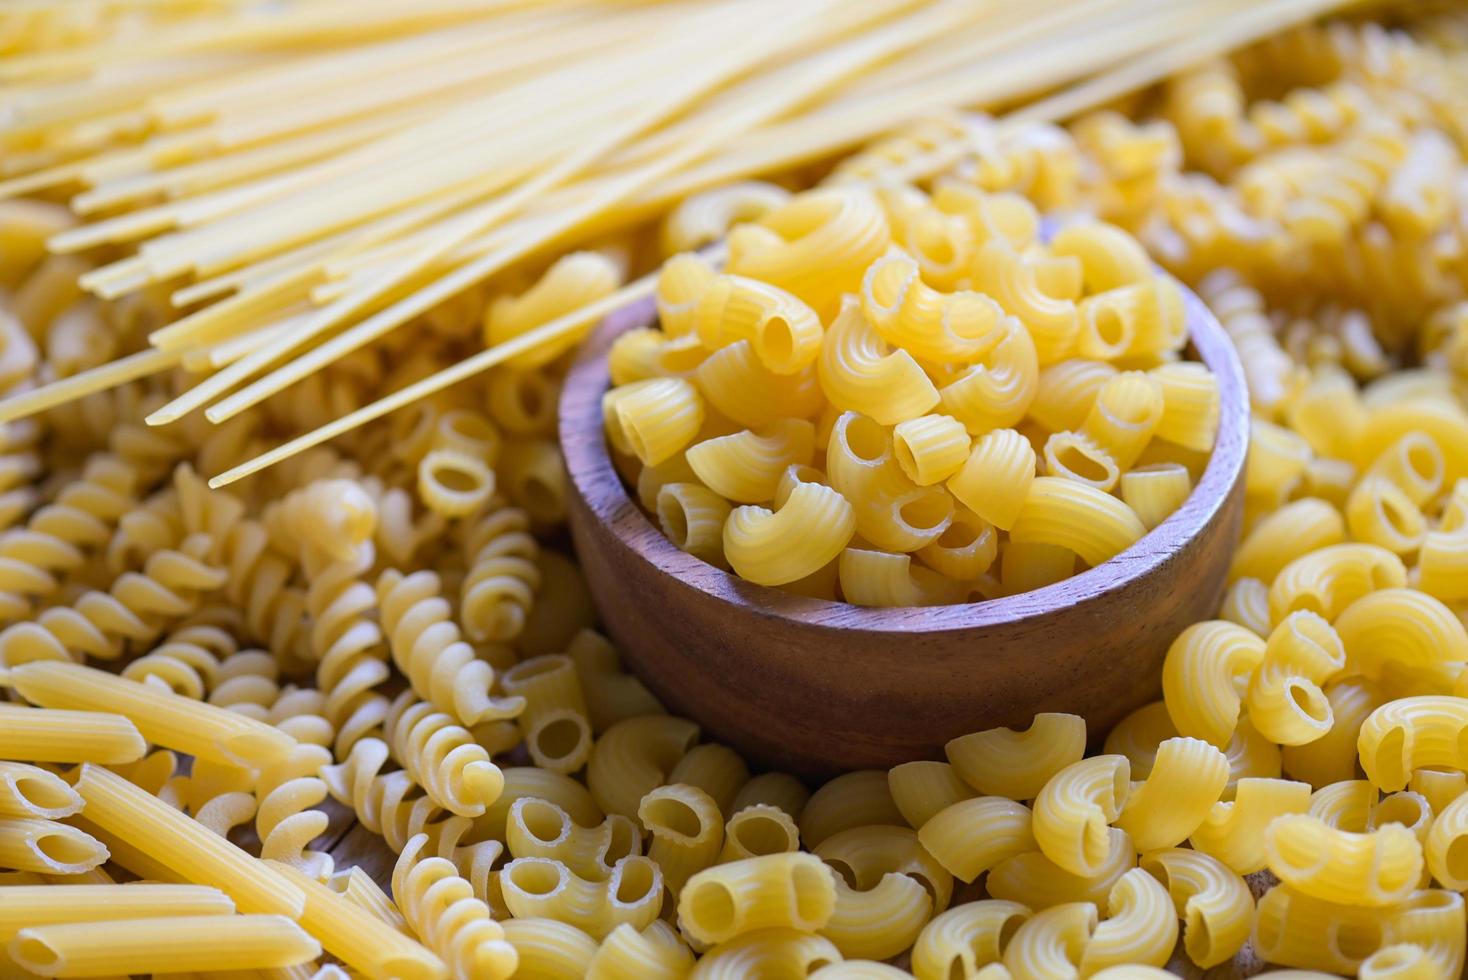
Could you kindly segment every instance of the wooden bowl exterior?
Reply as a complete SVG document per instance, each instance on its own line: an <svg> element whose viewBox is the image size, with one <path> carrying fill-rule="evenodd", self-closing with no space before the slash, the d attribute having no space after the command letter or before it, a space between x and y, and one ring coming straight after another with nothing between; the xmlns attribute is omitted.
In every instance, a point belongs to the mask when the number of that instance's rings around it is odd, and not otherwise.
<svg viewBox="0 0 1468 980"><path fill-rule="evenodd" d="M604 440L600 401L609 384L606 354L616 335L656 318L650 300L608 318L584 346L566 382L560 405L560 435L571 479L570 520L575 545L602 619L629 666L671 710L697 721L710 736L765 765L809 776L936 757L952 737L999 725L1026 726L1037 711L1069 711L1085 716L1094 732L1103 732L1131 710L1160 696L1160 666L1170 641L1186 626L1215 614L1241 524L1249 416L1243 373L1227 336L1200 300L1186 293L1193 349L1221 380L1222 406L1218 443L1201 480L1185 504L1156 529L1113 559L1063 582L1017 596L973 604L926 608L872 609L806 598L746 582L676 549L641 511L614 470Z"/></svg>

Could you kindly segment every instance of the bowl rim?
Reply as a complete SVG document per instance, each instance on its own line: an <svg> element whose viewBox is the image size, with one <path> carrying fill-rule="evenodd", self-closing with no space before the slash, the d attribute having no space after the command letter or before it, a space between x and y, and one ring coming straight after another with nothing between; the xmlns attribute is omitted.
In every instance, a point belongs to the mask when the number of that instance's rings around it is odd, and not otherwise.
<svg viewBox="0 0 1468 980"><path fill-rule="evenodd" d="M613 464L605 438L600 399L610 386L608 354L612 341L628 330L656 323L655 300L645 298L606 317L582 345L566 377L559 404L559 433L572 490L620 546L665 574L708 596L758 615L794 621L812 627L890 633L951 632L1025 621L1096 600L1162 569L1218 517L1243 475L1249 442L1250 408L1244 372L1232 343L1216 317L1193 291L1180 282L1190 343L1196 357L1220 379L1220 418L1214 449L1198 483L1181 506L1132 545L1106 561L1059 582L1016 595L966 603L918 607L868 607L809 597L746 581L675 547L634 501Z"/></svg>

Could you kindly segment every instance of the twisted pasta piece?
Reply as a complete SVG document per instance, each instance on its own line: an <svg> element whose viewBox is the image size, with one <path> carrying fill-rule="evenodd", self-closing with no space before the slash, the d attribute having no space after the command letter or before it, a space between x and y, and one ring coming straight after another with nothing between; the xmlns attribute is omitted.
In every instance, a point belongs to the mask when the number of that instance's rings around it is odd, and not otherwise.
<svg viewBox="0 0 1468 980"><path fill-rule="evenodd" d="M317 775L321 767L331 762L331 751L318 745L300 744L281 762L261 770L256 790L258 804L256 828L261 841L261 857L291 865L315 880L324 881L332 873L333 861L327 852L308 850L308 843L325 833L329 822L327 814L316 808L327 796L327 786Z"/></svg>
<svg viewBox="0 0 1468 980"><path fill-rule="evenodd" d="M369 542L352 560L331 563L317 570L310 576L305 605L311 618L310 643L317 660L316 683L325 696L324 713L337 733L334 748L337 759L344 759L358 740L378 731L388 712L388 698L375 689L390 677L383 634L373 617L378 602L373 588L362 579L374 561L375 550Z"/></svg>
<svg viewBox="0 0 1468 980"><path fill-rule="evenodd" d="M475 897L469 883L458 876L452 863L439 857L419 858L427 843L426 835L419 834L409 841L394 866L392 885L393 894L409 925L451 968L456 976L502 980L514 973L519 963L519 956L485 903Z"/></svg>
<svg viewBox="0 0 1468 980"><path fill-rule="evenodd" d="M469 569L461 587L460 617L467 635L473 641L508 642L519 636L541 583L541 577L537 564L540 549L529 531L529 518L524 511L492 501L488 507L466 523L463 535L463 552L468 558Z"/></svg>
<svg viewBox="0 0 1468 980"><path fill-rule="evenodd" d="M379 577L376 588L382 626L387 635L394 662L408 678L416 695L465 726L512 718L524 709L523 699L494 697L490 692L495 682L494 666L478 658L474 649L465 641L453 619L451 607L442 595L441 580L436 573L425 570L406 576L390 568Z"/></svg>
<svg viewBox="0 0 1468 980"><path fill-rule="evenodd" d="M31 615L31 601L47 599L59 590L66 575L83 567L88 554L108 543L114 524L136 505L137 472L127 463L110 454L96 454L89 459L80 476L62 488L55 501L39 509L22 528L14 528L0 535L0 622L11 623Z"/></svg>
<svg viewBox="0 0 1468 980"><path fill-rule="evenodd" d="M146 643L160 635L170 620L181 618L195 609L202 594L225 585L226 571L207 562L213 544L206 535L190 535L175 549L160 550L148 559L141 572L124 572L107 592L86 591L71 606L46 608L34 622L17 623L0 632L0 663L11 666L37 659L79 660L83 655L116 660L129 642Z"/></svg>
<svg viewBox="0 0 1468 980"><path fill-rule="evenodd" d="M305 592L289 584L296 571L296 562L271 544L269 533L261 522L246 518L244 504L230 493L212 490L186 463L175 469L174 481L187 530L192 534L208 534L212 553L227 570L226 597L235 605L243 609L246 638L270 648L289 670L307 672L314 661L309 648Z"/></svg>
<svg viewBox="0 0 1468 980"><path fill-rule="evenodd" d="M216 684L221 663L238 651L238 645L230 631L205 624L183 626L170 632L161 643L146 654L129 662L122 670L122 676L145 683L154 684L186 697L202 701Z"/></svg>
<svg viewBox="0 0 1468 980"><path fill-rule="evenodd" d="M392 703L385 724L385 738L398 762L438 805L462 816L478 816L499 796L504 784L502 772L490 759L489 754L466 729L454 723L451 717L434 709L431 704L416 699L412 691L406 691Z"/></svg>

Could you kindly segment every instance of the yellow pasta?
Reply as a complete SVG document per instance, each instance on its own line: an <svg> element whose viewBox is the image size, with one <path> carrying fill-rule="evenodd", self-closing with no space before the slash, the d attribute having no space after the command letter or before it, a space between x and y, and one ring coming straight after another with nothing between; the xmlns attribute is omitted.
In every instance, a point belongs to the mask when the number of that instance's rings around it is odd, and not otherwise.
<svg viewBox="0 0 1468 980"><path fill-rule="evenodd" d="M1167 890L1183 923L1183 944L1189 959L1198 966L1208 968L1232 959L1248 940L1255 913L1254 899L1242 878L1216 858L1197 850L1169 848L1142 855L1140 867L1158 879Z"/></svg>
<svg viewBox="0 0 1468 980"><path fill-rule="evenodd" d="M83 805L82 800L65 780L53 773L37 766L10 762L0 762L0 818L22 818L57 819L69 816L79 811Z"/></svg>
<svg viewBox="0 0 1468 980"><path fill-rule="evenodd" d="M1345 537L1345 523L1340 511L1326 501L1313 498L1305 498L1284 505L1263 518L1246 535L1235 552L1230 571L1231 578L1250 577L1268 584L1287 565L1296 559L1322 548L1341 543Z"/></svg>
<svg viewBox="0 0 1468 980"><path fill-rule="evenodd" d="M863 549L848 548L841 553L837 569L845 602L860 606L901 607L941 605L958 601L962 595L962 586L936 572L914 564L911 556Z"/></svg>
<svg viewBox="0 0 1468 980"><path fill-rule="evenodd" d="M1153 267L1145 251L1130 233L1113 225L1098 221L1078 221L1059 230L1050 242L1050 251L1057 256L1075 256L1080 260L1087 292L1097 293L1138 282L1151 276Z"/></svg>
<svg viewBox="0 0 1468 980"><path fill-rule="evenodd" d="M854 888L839 875L833 875L836 892L834 909L819 934L832 941L844 957L859 957L876 960L892 957L911 947L922 928L932 916L934 898L918 880L903 874L887 873L874 885L865 889Z"/></svg>
<svg viewBox="0 0 1468 980"><path fill-rule="evenodd" d="M1108 898L1108 915L1096 928L1085 947L1079 966L1083 974L1089 975L1113 965L1138 964L1160 967L1167 962L1178 939L1177 919L1168 893L1151 874L1139 867L1125 872L1113 887Z"/></svg>
<svg viewBox="0 0 1468 980"><path fill-rule="evenodd" d="M997 303L986 295L965 291L941 292L923 280L918 261L902 251L895 250L873 262L865 273L860 294L862 312L883 339L921 358L939 363L973 361L995 340L992 335L1004 314Z"/></svg>
<svg viewBox="0 0 1468 980"><path fill-rule="evenodd" d="M710 795L695 787L677 782L651 790L638 805L638 820L651 838L648 855L661 871L663 882L672 900L676 900L690 876L717 862L724 843L724 822L717 803Z"/></svg>
<svg viewBox="0 0 1468 980"><path fill-rule="evenodd" d="M1174 362L1152 369L1148 375L1160 384L1163 409L1154 431L1156 437L1199 452L1209 452L1213 449L1219 425L1220 411L1220 395L1218 378L1205 366L1196 362Z"/></svg>
<svg viewBox="0 0 1468 980"><path fill-rule="evenodd" d="M689 750L698 737L698 727L689 721L662 714L652 714L625 719L609 727L595 744L586 772L586 782L596 806L606 813L635 817L642 798L651 790L665 783L668 775Z"/></svg>
<svg viewBox="0 0 1468 980"><path fill-rule="evenodd" d="M1002 860L1032 850L1037 846L1031 829L1032 817L1030 810L1022 804L1000 797L980 797L954 803L935 814L918 828L918 839L926 850L949 872L964 882L970 882Z"/></svg>
<svg viewBox="0 0 1468 980"><path fill-rule="evenodd" d="M1094 875L1106 865L1113 844L1107 828L1121 813L1130 791L1128 762L1124 756L1094 756L1072 764L1054 774L1035 799L1033 809L1033 833L1041 851L1063 869L1077 875Z"/></svg>
<svg viewBox="0 0 1468 980"><path fill-rule="evenodd" d="M1081 759L1085 752L1086 730L1085 720L1076 715L1057 713L1037 714L1028 729L1018 732L1005 728L997 728L952 739L945 747L945 752L956 773L979 793L1019 800L1034 800L1054 775Z"/></svg>
<svg viewBox="0 0 1468 980"><path fill-rule="evenodd" d="M1380 681L1385 670L1457 665L1468 661L1468 632L1456 614L1438 599L1413 589L1388 588L1376 591L1357 600L1343 610L1334 625L1345 651L1346 673Z"/></svg>
<svg viewBox="0 0 1468 980"><path fill-rule="evenodd" d="M911 354L904 350L890 348L868 323L855 300L847 300L836 319L829 325L817 364L817 374L821 387L831 404L841 411L854 411L872 418L882 425L891 425L923 415L939 403L939 392Z"/></svg>
<svg viewBox="0 0 1468 980"><path fill-rule="evenodd" d="M603 400L603 411L609 440L614 448L637 457L645 465L658 465L691 444L704 422L705 410L701 395L688 381L677 378L655 378L610 390Z"/></svg>
<svg viewBox="0 0 1468 980"><path fill-rule="evenodd" d="M91 764L83 764L74 787L85 802L86 819L188 881L218 888L231 898L242 912L281 914L297 920L303 912L305 899L301 891L280 873L152 795L107 770Z"/></svg>
<svg viewBox="0 0 1468 980"><path fill-rule="evenodd" d="M91 761L113 764L133 762L143 757L147 744L134 724L123 715L101 712L34 709L11 704L0 704L0 757L37 762L71 763Z"/></svg>
<svg viewBox="0 0 1468 980"><path fill-rule="evenodd" d="M1266 642L1264 656L1250 682L1246 699L1250 719L1258 730L1272 741L1285 745L1300 745L1316 740L1329 731L1333 721L1330 704L1322 687L1345 667L1346 659L1340 638L1330 624L1312 611L1293 612L1277 625Z"/></svg>
<svg viewBox="0 0 1468 980"><path fill-rule="evenodd" d="M1072 358L1048 365L1040 372L1037 392L1029 408L1030 417L1050 431L1078 431L1088 416L1101 387L1118 374L1117 368L1104 361L1079 358Z"/></svg>
<svg viewBox="0 0 1468 980"><path fill-rule="evenodd" d="M0 868L32 872L65 875L78 874L99 866L109 859L109 849L86 832L66 824L39 818L0 818Z"/></svg>
<svg viewBox="0 0 1468 980"><path fill-rule="evenodd" d="M1058 300L1044 294L1037 281L1034 268L1006 240L995 238L985 243L975 257L975 282L981 290L996 299L1004 310L1021 320L1033 339L1038 362L1047 365L1072 354L1081 328L1075 304L1068 300Z"/></svg>
<svg viewBox="0 0 1468 980"><path fill-rule="evenodd" d="M694 956L670 927L659 919L640 931L627 924L619 925L601 942L586 971L586 980L621 980L634 977L650 980L678 980L686 975L694 966Z"/></svg>
<svg viewBox="0 0 1468 980"><path fill-rule="evenodd" d="M1240 875L1252 874L1264 868L1268 861L1265 845L1265 832L1275 819L1291 814L1304 814L1310 804L1311 788L1309 784L1276 778L1246 777L1238 780L1233 801L1216 802L1202 824L1191 834L1190 841L1193 849L1216 858Z"/></svg>
<svg viewBox="0 0 1468 980"><path fill-rule="evenodd" d="M99 884L73 885L63 889L40 885L10 885L0 890L0 940L9 941L24 927L54 924L101 922L130 919L179 918L190 916L222 917L232 915L235 907L228 897L218 890L201 886L151 883L136 883L128 885Z"/></svg>
<svg viewBox="0 0 1468 980"><path fill-rule="evenodd" d="M1192 478L1185 466L1175 463L1159 463L1134 468L1121 475L1120 494L1124 502L1128 504L1148 530L1154 529L1183 504L1192 492Z"/></svg>
<svg viewBox="0 0 1468 980"><path fill-rule="evenodd" d="M1232 623L1216 620L1190 625L1171 643L1163 665L1162 684L1167 711L1179 733L1203 739L1221 748L1226 746L1236 730L1248 682L1265 655L1265 641L1248 630Z"/></svg>
<svg viewBox="0 0 1468 980"><path fill-rule="evenodd" d="M742 977L766 975L808 976L822 966L842 961L840 951L826 938L791 929L775 928L747 933L716 945L701 957L689 976L698 980L735 980Z"/></svg>
<svg viewBox="0 0 1468 980"><path fill-rule="evenodd" d="M919 980L946 980L954 976L972 977L991 964L1000 964L1006 947L1016 931L1031 914L1030 909L1016 903L990 899L961 904L933 918L919 934L912 951L912 971Z"/></svg>
<svg viewBox="0 0 1468 980"><path fill-rule="evenodd" d="M1383 791L1392 792L1405 788L1413 770L1430 767L1441 767L1463 771L1468 768L1460 735L1468 723L1468 701L1454 697L1425 695L1391 701L1373 710L1361 727L1358 743L1361 765L1368 779Z"/></svg>
<svg viewBox="0 0 1468 980"><path fill-rule="evenodd" d="M1400 588L1406 585L1406 570L1400 558L1380 547L1359 543L1346 543L1323 548L1293 560L1277 574L1270 588L1270 611L1272 623L1277 624L1292 612L1312 611L1332 622L1349 605L1368 593L1379 589Z"/></svg>
<svg viewBox="0 0 1468 980"><path fill-rule="evenodd" d="M819 484L802 482L792 489L776 512L757 506L745 506L734 509L724 525L723 550L731 566L742 578L764 585L785 584L803 578L824 566L841 553L855 532L856 523L851 504L837 491Z"/></svg>
<svg viewBox="0 0 1468 980"><path fill-rule="evenodd" d="M728 501L714 491L695 483L667 483L658 489L654 507L662 530L672 543L680 549L718 567L727 567L723 552L723 527L732 509Z"/></svg>
<svg viewBox="0 0 1468 980"><path fill-rule="evenodd" d="M894 803L908 825L918 830L933 816L955 803L972 798L975 794L962 780L950 764L932 761L915 761L894 766L887 774L888 787Z"/></svg>
<svg viewBox="0 0 1468 980"><path fill-rule="evenodd" d="M1096 398L1080 428L1081 433L1088 436L1109 453L1121 469L1130 469L1146 447L1160 424L1166 406L1163 385L1155 378L1140 372L1123 372L1105 382L1097 391Z"/></svg>
<svg viewBox="0 0 1468 980"><path fill-rule="evenodd" d="M499 886L506 906L516 918L551 918L574 926L599 941L619 925L626 923L640 930L656 919L663 903L663 879L657 864L642 855L619 858L605 882L586 881L553 859L537 857L517 858L506 865L499 875Z"/></svg>
<svg viewBox="0 0 1468 980"><path fill-rule="evenodd" d="M1023 507L1036 474L1036 453L1030 442L1013 429L996 429L983 435L975 441L964 465L946 484L956 499L980 518L999 528L1007 530L1013 527Z"/></svg>
<svg viewBox="0 0 1468 980"><path fill-rule="evenodd" d="M26 664L11 670L11 684L24 698L41 707L69 710L114 711L126 716L147 741L216 762L253 767L278 763L296 746L295 739L277 728L248 717L79 664L51 661Z"/></svg>
<svg viewBox="0 0 1468 980"><path fill-rule="evenodd" d="M997 328L998 339L974 364L967 365L938 392L942 412L961 421L972 436L978 437L992 430L1011 427L1021 421L1037 396L1039 384L1039 362L1034 339L1024 325L1012 317L1006 317ZM922 415L930 405L909 417Z"/></svg>
<svg viewBox="0 0 1468 980"><path fill-rule="evenodd" d="M1302 893L1325 900L1383 907L1402 900L1415 888L1423 868L1423 849L1412 831L1390 822L1369 835L1333 829L1315 816L1296 814L1279 817L1266 828L1265 839L1268 866L1280 880Z"/></svg>
<svg viewBox="0 0 1468 980"><path fill-rule="evenodd" d="M798 851L800 843L800 834L794 820L785 810L773 805L757 803L738 808L726 821L724 829L724 844L718 858L719 863L770 854Z"/></svg>
<svg viewBox="0 0 1468 980"><path fill-rule="evenodd" d="M1144 852L1174 846L1186 840L1206 819L1213 805L1221 796L1228 781L1229 771L1227 758L1222 751L1206 742L1195 738L1179 737L1164 740L1158 748L1155 762L1144 782L1133 788L1115 822L1129 834L1138 850Z"/></svg>
<svg viewBox="0 0 1468 980"><path fill-rule="evenodd" d="M1068 479L1108 492L1114 490L1121 477L1120 467L1110 453L1087 435L1071 432L1058 432L1050 435L1045 442L1042 453L1045 475Z"/></svg>
<svg viewBox="0 0 1468 980"><path fill-rule="evenodd" d="M1080 964L1089 943L1098 926L1098 913L1095 905L1087 902L1078 902L1058 905L1039 911L1019 927L1004 952L1003 964L1015 980L1040 980L1044 978L1078 978L1082 976Z"/></svg>
<svg viewBox="0 0 1468 980"><path fill-rule="evenodd" d="M811 365L823 348L823 331L820 319L812 309L793 295L769 283L737 275L717 275L702 288L693 317L694 330L705 348L714 350L740 340L748 341L759 361L769 370L782 375L793 374Z"/></svg>
<svg viewBox="0 0 1468 980"><path fill-rule="evenodd" d="M1137 515L1125 503L1093 487L1056 477L1037 477L1031 484L1010 532L1011 540L1018 543L1052 545L1073 551L1089 565L1097 565L1126 549L1147 532Z"/></svg>
<svg viewBox="0 0 1468 980"><path fill-rule="evenodd" d="M98 923L42 925L21 930L11 944L15 961L32 972L51 977L87 977L137 973L175 973L231 969L259 969L285 967L314 960L321 952L321 945L290 919L276 915L151 918L108 924Z"/></svg>
<svg viewBox="0 0 1468 980"><path fill-rule="evenodd" d="M893 445L894 457L906 476L921 487L945 481L963 467L969 457L971 441L963 425L951 417L942 415L928 415L898 423L893 430Z"/></svg>
<svg viewBox="0 0 1468 980"><path fill-rule="evenodd" d="M835 908L836 894L832 873L816 856L800 853L761 856L723 864L701 871L689 880L678 903L678 921L685 931L700 942L716 944L755 930L771 928L792 928L803 931L816 931L826 924Z"/></svg>
<svg viewBox="0 0 1468 980"><path fill-rule="evenodd" d="M685 458L699 481L714 492L736 503L762 503L773 499L782 476L789 467L810 464L815 450L813 425L802 419L785 419L759 431L748 430L699 442L685 450Z"/></svg>

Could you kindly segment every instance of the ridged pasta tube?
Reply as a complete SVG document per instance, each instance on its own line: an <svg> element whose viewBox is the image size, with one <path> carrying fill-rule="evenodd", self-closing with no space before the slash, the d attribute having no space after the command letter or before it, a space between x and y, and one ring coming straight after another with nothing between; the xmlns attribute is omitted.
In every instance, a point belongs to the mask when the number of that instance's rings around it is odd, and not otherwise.
<svg viewBox="0 0 1468 980"><path fill-rule="evenodd" d="M1080 964L1087 946L1099 923L1097 907L1089 902L1077 902L1058 905L1039 911L1020 926L1011 939L1004 953L1003 964L1015 980L1077 980L1081 977Z"/></svg>
<svg viewBox="0 0 1468 980"><path fill-rule="evenodd" d="M1399 557L1378 546L1360 543L1346 543L1323 548L1292 561L1281 570L1270 587L1270 612L1273 623L1277 624L1292 612L1307 610L1333 621L1350 605L1368 593L1382 589L1403 588L1407 583L1406 568Z"/></svg>
<svg viewBox="0 0 1468 980"><path fill-rule="evenodd" d="M1144 852L1177 845L1187 839L1202 823L1223 793L1229 777L1228 760L1221 750L1205 741L1187 736L1165 739L1158 748L1155 762L1145 781L1134 786L1116 823L1129 834L1138 850Z"/></svg>
<svg viewBox="0 0 1468 980"><path fill-rule="evenodd" d="M1339 636L1329 623L1313 612L1299 611L1289 615L1276 626L1266 642L1264 657L1250 682L1246 699L1249 716L1259 732L1278 744L1291 745L1305 744L1321 737L1331 728L1333 721L1331 706L1323 691L1324 684L1338 674L1347 662Z"/></svg>
<svg viewBox="0 0 1468 980"><path fill-rule="evenodd" d="M1177 848L1169 848L1142 855L1140 867L1159 880L1167 891L1183 924L1183 947L1193 963L1205 969L1231 960L1249 939L1255 911L1253 898L1243 878L1214 857L1200 851Z"/></svg>
<svg viewBox="0 0 1468 980"><path fill-rule="evenodd" d="M782 476L789 467L809 465L815 452L815 429L809 421L791 418L778 421L758 430L747 430L698 442L686 450L685 458L700 482L718 494L736 503L763 503L773 499Z"/></svg>
<svg viewBox="0 0 1468 980"><path fill-rule="evenodd" d="M1076 875L1061 868L1039 851L1031 851L1002 861L989 872L985 882L986 889L992 897L1020 903L1036 910L1072 902L1089 902L1104 910L1112 888L1122 875L1137 865L1136 853L1125 831L1113 827L1109 829L1110 856L1105 866L1093 875Z"/></svg>
<svg viewBox="0 0 1468 980"><path fill-rule="evenodd" d="M842 962L841 953L829 939L790 928L770 928L742 934L715 946L700 958L689 975L689 980L739 980L754 976L808 976L824 965Z"/></svg>
<svg viewBox="0 0 1468 980"><path fill-rule="evenodd" d="M925 926L915 942L912 952L912 968L917 980L949 980L955 976L972 977L987 965L1000 963L1006 947L1016 931L1032 914L1028 908L1017 903L990 899L961 904L938 915Z"/></svg>
<svg viewBox="0 0 1468 980"><path fill-rule="evenodd" d="M1086 945L1079 965L1082 975L1089 976L1110 966L1137 964L1161 967L1167 963L1178 940L1177 918L1168 892L1152 875L1139 867L1125 872L1113 887L1108 898L1108 915L1096 928Z"/></svg>
<svg viewBox="0 0 1468 980"><path fill-rule="evenodd" d="M956 878L969 883L1004 859L1035 849L1037 845L1031 828L1032 818L1030 810L1022 804L1006 798L989 796L962 800L943 809L922 824L918 830L918 839L928 853Z"/></svg>
<svg viewBox="0 0 1468 980"><path fill-rule="evenodd" d="M617 925L599 945L587 969L586 980L627 980L634 977L643 980L682 980L694 967L693 954L670 926L658 919L640 931L627 924Z"/></svg>
<svg viewBox="0 0 1468 980"><path fill-rule="evenodd" d="M692 875L716 863L724 844L724 822L717 804L709 794L694 786L676 782L652 790L642 798L638 810L638 820L651 837L648 855L661 870L662 879L671 899L675 901Z"/></svg>
<svg viewBox="0 0 1468 980"><path fill-rule="evenodd" d="M1362 726L1358 741L1361 765L1368 779L1384 792L1392 792L1405 788L1414 769L1440 767L1462 771L1468 770L1468 701L1459 697L1424 695L1390 701L1374 710Z"/></svg>
<svg viewBox="0 0 1468 980"><path fill-rule="evenodd" d="M998 339L957 377L943 386L939 392L942 411L963 423L971 435L980 436L994 429L1010 427L1021 421L1037 396L1039 385L1039 368L1034 341L1024 325L1012 317L1005 317L996 329Z"/></svg>
<svg viewBox="0 0 1468 980"><path fill-rule="evenodd" d="M847 548L841 554L839 561L839 576L845 601L854 605L880 607L907 607L941 605L960 601L964 587L936 572L913 563L911 556L863 549Z"/></svg>
<svg viewBox="0 0 1468 980"><path fill-rule="evenodd" d="M803 931L817 931L826 924L835 908L836 892L831 870L814 855L799 852L756 857L714 866L691 877L678 903L678 920L685 931L700 943L722 943L741 934L767 928L793 928Z"/></svg>
<svg viewBox="0 0 1468 980"><path fill-rule="evenodd" d="M891 235L886 216L876 196L864 187L824 188L799 195L765 215L757 223L738 225L728 235L728 272L763 280L792 292L823 317L834 315L844 293L858 293L864 271L890 247Z"/></svg>
<svg viewBox="0 0 1468 980"><path fill-rule="evenodd" d="M1033 810L1033 833L1041 851L1063 869L1078 875L1091 875L1103 868L1109 858L1112 841L1108 832L1109 826L1120 814L1130 792L1130 766L1125 756L1101 755L1082 760L1059 771L1048 781L1035 799Z"/></svg>
<svg viewBox="0 0 1468 980"><path fill-rule="evenodd" d="M852 506L843 495L829 487L803 482L796 485L776 512L757 506L745 506L734 509L724 526L724 553L735 572L745 579L763 585L780 585L795 581L820 569L838 556L857 529Z"/></svg>
<svg viewBox="0 0 1468 980"><path fill-rule="evenodd" d="M938 363L969 362L981 355L998 339L995 330L1005 314L994 300L981 294L967 291L941 292L923 281L917 261L905 252L893 251L872 263L864 277L860 296L863 313L884 340L908 351L915 356Z"/></svg>
<svg viewBox="0 0 1468 980"><path fill-rule="evenodd" d="M1034 267L1005 240L996 237L985 243L976 256L975 281L979 289L996 299L1004 310L1021 320L1032 338L1039 364L1050 364L1069 356L1075 348L1080 328L1080 320L1075 302L1049 297L1038 285Z"/></svg>
<svg viewBox="0 0 1468 980"><path fill-rule="evenodd" d="M592 797L604 812L635 818L640 802L647 792L665 783L669 774L698 739L698 726L686 720L666 715L648 715L623 720L609 727L596 742L587 769L587 784Z"/></svg>
<svg viewBox="0 0 1468 980"><path fill-rule="evenodd" d="M630 856L618 859L606 881L596 882L583 879L555 859L536 857L517 858L505 866L499 877L499 886L509 911L517 918L553 918L576 927L599 941L619 925L626 923L640 930L655 920L663 902L663 880L658 865L647 857Z"/></svg>
<svg viewBox="0 0 1468 980"><path fill-rule="evenodd" d="M840 313L828 328L817 363L817 374L821 387L831 404L844 411L855 411L872 418L882 425L891 425L923 415L939 403L939 391L909 352L889 347L866 320L855 300L849 298L843 303Z"/></svg>
<svg viewBox="0 0 1468 980"><path fill-rule="evenodd" d="M969 785L982 794L1021 800L1035 799L1054 775L1083 758L1086 742L1085 720L1076 714L1040 713L1034 717L1028 729L1017 731L1006 728L996 728L956 738L946 744L945 753L957 774Z"/></svg>
<svg viewBox="0 0 1468 980"><path fill-rule="evenodd" d="M975 440L963 467L945 484L955 498L981 518L999 528L1007 530L1013 527L1024 504L1037 470L1035 450L1029 440L1013 429L994 429Z"/></svg>
<svg viewBox="0 0 1468 980"><path fill-rule="evenodd" d="M1322 900L1380 907L1400 902L1416 887L1424 866L1422 847L1413 832L1399 824L1389 823L1370 833L1356 833L1333 828L1317 817L1297 814L1279 817L1266 828L1265 843L1269 867L1280 880L1300 892Z"/></svg>
<svg viewBox="0 0 1468 980"><path fill-rule="evenodd" d="M612 389L603 396L603 412L609 442L617 450L637 457L644 465L652 466L663 462L682 450L694 440L704 423L705 410L702 398L691 383L681 378L655 378Z"/></svg>
<svg viewBox="0 0 1468 980"><path fill-rule="evenodd" d="M1291 814L1305 814L1310 802L1310 786L1305 783L1275 778L1246 777L1238 780L1233 801L1215 802L1204 822L1191 835L1190 841L1194 849L1217 858L1238 874L1251 874L1265 867L1268 860L1264 842L1266 830L1275 819Z"/></svg>
<svg viewBox="0 0 1468 980"><path fill-rule="evenodd" d="M1416 589L1392 588L1373 592L1358 599L1341 612L1334 626L1345 649L1346 673L1380 681L1384 670L1461 664L1468 660L1468 633L1459 617L1440 600Z"/></svg>
<svg viewBox="0 0 1468 980"><path fill-rule="evenodd" d="M811 365L822 350L824 329L816 312L791 293L769 283L737 275L717 275L704 287L694 313L694 329L704 348L715 350L741 340L748 342L759 361L767 369L779 375L792 375Z"/></svg>
<svg viewBox="0 0 1468 980"><path fill-rule="evenodd" d="M1249 630L1221 619L1194 624L1186 628L1170 645L1163 665L1162 686L1168 714L1179 733L1200 738L1220 748L1227 746L1237 726L1242 704L1241 692L1265 655L1265 641Z"/></svg>
<svg viewBox="0 0 1468 980"><path fill-rule="evenodd" d="M1092 567L1103 562L1129 547L1147 533L1138 516L1124 502L1095 488L1066 479L1054 477L1037 477L1030 485L1019 514L1010 530L1011 540L1019 543L1052 545L1073 551Z"/></svg>

